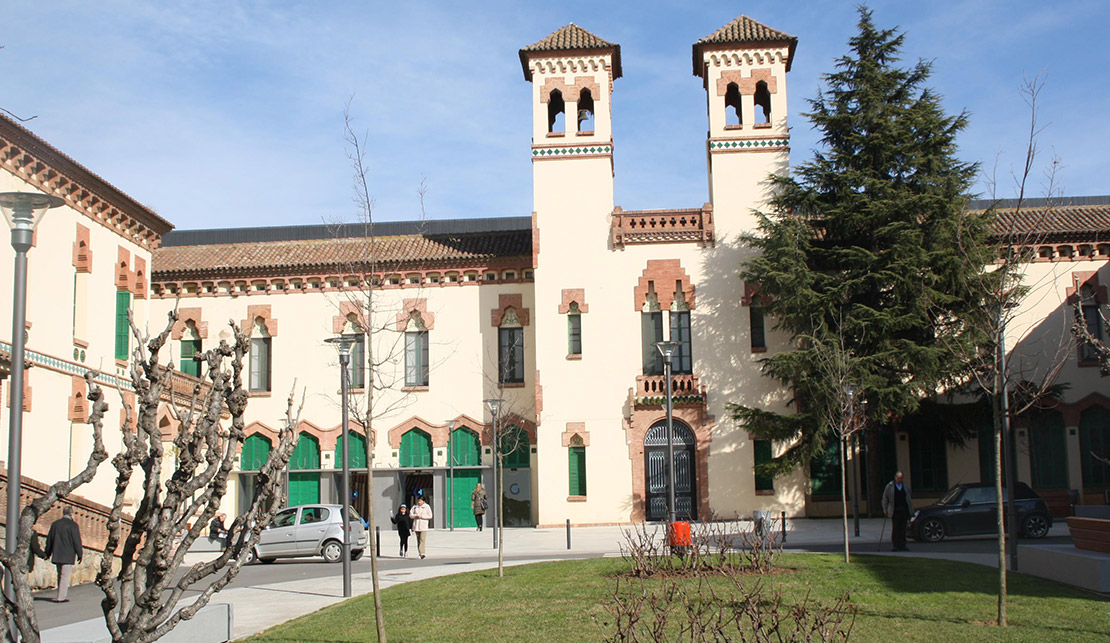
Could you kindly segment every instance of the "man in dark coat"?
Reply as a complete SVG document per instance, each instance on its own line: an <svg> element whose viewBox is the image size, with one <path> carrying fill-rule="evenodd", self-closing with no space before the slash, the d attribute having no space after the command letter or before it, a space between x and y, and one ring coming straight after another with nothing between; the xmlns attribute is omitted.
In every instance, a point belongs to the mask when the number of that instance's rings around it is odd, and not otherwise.
<svg viewBox="0 0 1110 643"><path fill-rule="evenodd" d="M910 551L906 545L906 531L907 525L913 513L912 497L908 488L904 483L904 477L902 472L897 472L894 478L885 488L882 498L882 506L884 513L892 522L891 538L894 551Z"/></svg>
<svg viewBox="0 0 1110 643"><path fill-rule="evenodd" d="M58 574L58 586L56 602L68 602L67 596L73 565L82 560L83 550L79 528L72 518L72 508L66 505L63 509L63 517L54 522L49 529L44 553L56 566Z"/></svg>

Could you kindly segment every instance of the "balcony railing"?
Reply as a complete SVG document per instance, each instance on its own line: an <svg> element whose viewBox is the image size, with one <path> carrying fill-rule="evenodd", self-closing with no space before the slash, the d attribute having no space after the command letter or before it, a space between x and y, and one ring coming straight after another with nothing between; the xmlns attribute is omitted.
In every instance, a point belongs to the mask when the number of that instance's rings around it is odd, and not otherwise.
<svg viewBox="0 0 1110 643"><path fill-rule="evenodd" d="M645 244L695 242L700 244L713 245L715 241L712 204L707 203L700 209L624 211L619 207L614 208L611 221L611 234L613 246L619 248L629 244Z"/></svg>
<svg viewBox="0 0 1110 643"><path fill-rule="evenodd" d="M202 404L211 386L208 381L179 372L175 371L170 378L168 387L162 391L161 399L166 402L170 402L177 405L185 405L189 403L196 385L201 383L201 390L198 396L198 404Z"/></svg>
<svg viewBox="0 0 1110 643"><path fill-rule="evenodd" d="M706 397L705 387L699 383L698 376L693 374L671 374L672 397L675 404L704 404ZM666 394L666 378L662 375L641 375L636 377L636 387L634 395L634 400L637 405L651 405L664 403Z"/></svg>

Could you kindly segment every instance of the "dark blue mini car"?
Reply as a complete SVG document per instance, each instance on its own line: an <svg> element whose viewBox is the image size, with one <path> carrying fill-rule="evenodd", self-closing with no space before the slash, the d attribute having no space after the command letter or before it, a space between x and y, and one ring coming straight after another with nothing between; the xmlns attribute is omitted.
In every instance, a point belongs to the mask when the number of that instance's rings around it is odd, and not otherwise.
<svg viewBox="0 0 1110 643"><path fill-rule="evenodd" d="M949 536L988 535L996 533L997 509L994 485L989 483L959 484L950 490L935 504L915 512L910 525L909 533L916 541L939 542ZM1025 483L1017 482L1016 487L1016 500L1021 536L1029 538L1044 538L1052 525L1052 517L1045 502ZM1008 506L1008 495L1005 487L1002 492Z"/></svg>

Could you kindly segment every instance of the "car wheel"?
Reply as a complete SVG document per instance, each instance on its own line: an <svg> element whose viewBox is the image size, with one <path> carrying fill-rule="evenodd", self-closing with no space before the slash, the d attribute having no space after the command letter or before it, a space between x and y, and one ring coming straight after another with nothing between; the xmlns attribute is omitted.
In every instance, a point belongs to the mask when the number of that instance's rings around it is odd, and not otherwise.
<svg viewBox="0 0 1110 643"><path fill-rule="evenodd" d="M1049 524L1047 519L1042 514L1030 514L1024 519L1022 532L1025 537L1032 538L1042 538L1046 536L1049 530Z"/></svg>
<svg viewBox="0 0 1110 643"><path fill-rule="evenodd" d="M945 537L946 531L944 523L940 520L936 518L928 518L922 524L920 531L922 539L927 542L934 543L942 541Z"/></svg>
<svg viewBox="0 0 1110 643"><path fill-rule="evenodd" d="M322 548L322 554L326 562L331 563L335 563L341 560L343 551L342 546L338 541L330 540L325 542Z"/></svg>
<svg viewBox="0 0 1110 643"><path fill-rule="evenodd" d="M257 562L258 558L256 550L252 548L248 552L244 560L244 564L248 565Z"/></svg>
<svg viewBox="0 0 1110 643"><path fill-rule="evenodd" d="M351 552L351 560L354 561L361 559L364 553L364 550L356 550Z"/></svg>

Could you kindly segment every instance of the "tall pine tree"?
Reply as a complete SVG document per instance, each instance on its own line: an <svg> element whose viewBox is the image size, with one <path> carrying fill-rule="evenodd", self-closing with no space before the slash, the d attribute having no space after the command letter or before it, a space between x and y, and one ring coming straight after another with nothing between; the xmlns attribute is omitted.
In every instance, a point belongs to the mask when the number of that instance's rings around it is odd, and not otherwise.
<svg viewBox="0 0 1110 643"><path fill-rule="evenodd" d="M977 342L974 332L958 322L977 300L968 284L982 271L987 239L986 221L973 219L964 207L978 166L957 160L956 136L967 124L966 114L946 116L937 95L925 86L931 65L924 61L905 69L897 66L905 35L896 29L876 29L869 9L861 6L858 34L849 41L850 52L837 61L836 71L823 77L826 88L810 101L807 117L822 134L820 149L788 175L770 177L774 192L768 212L760 215L759 231L744 240L759 252L742 266L741 275L747 284L755 284L776 327L791 335L793 347L763 360L763 373L792 388L799 413L781 414L736 404L730 410L752 433L792 445L762 472L780 473L809 462L825 445L831 429L822 411L839 392L820 367L822 350L838 345L852 365L856 400L864 401L869 425L884 424L914 411L922 399L934 394L964 368L952 342Z"/></svg>

